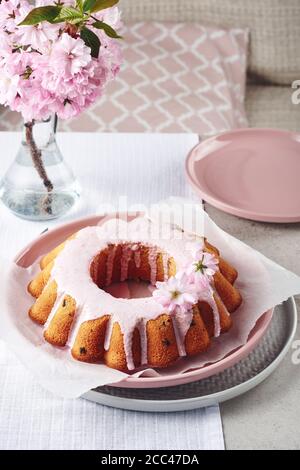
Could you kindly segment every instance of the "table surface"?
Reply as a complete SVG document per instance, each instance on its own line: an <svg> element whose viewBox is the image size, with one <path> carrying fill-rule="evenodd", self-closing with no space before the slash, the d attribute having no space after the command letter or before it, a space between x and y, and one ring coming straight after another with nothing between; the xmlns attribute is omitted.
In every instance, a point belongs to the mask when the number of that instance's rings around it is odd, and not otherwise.
<svg viewBox="0 0 300 470"><path fill-rule="evenodd" d="M226 449L300 449L300 402L299 398L300 382L300 366L292 363L292 349L277 369L269 378L256 388L241 396L222 404L221 411L226 445ZM101 203L105 202L105 194L109 191L118 195L118 182L113 179L101 182L101 164L103 165L106 150L113 142L111 135L87 134L59 134L58 141L66 159L72 166L85 190L77 207L68 215L61 219L59 223L84 215L97 212ZM206 204L206 210L214 221L223 229L266 255L286 268L300 275L300 224L274 224L249 221L226 214ZM149 167L148 176L145 181L134 181L135 174L128 159L128 174L122 176L126 178L132 178L133 186L127 197L126 204L138 203L142 184L157 185L157 201L171 195L192 196L193 193L183 178L181 186L172 188L172 182L168 184L168 194L164 189L163 174L157 174L158 168L152 166L149 157L149 144L155 153L170 143L176 143L177 151L182 153L183 160L188 148L194 146L198 136L192 135L165 136L144 134L143 138L148 150L148 159L141 155L141 164ZM0 133L2 156L0 178L17 151L20 138L13 133ZM23 234L21 246L6 247L8 256L12 257L24 244L24 238L29 242L33 236L33 225L36 236L47 226L51 227L59 222L41 223L34 223L20 220L20 228ZM95 195L88 190L89 158L96 158L95 154L99 154L99 192ZM126 145L132 153L136 152L134 135L119 134L113 138L119 140L119 147ZM6 211L5 216L6 223L15 221L15 217L1 207L0 212L0 231L1 229L1 214ZM86 158L86 168L83 172L78 160L82 154ZM156 201L148 199L141 202L148 204ZM300 312L300 299L296 298L296 302ZM175 166L174 173L183 169ZM299 340L299 327L295 338ZM88 212L85 204L89 200ZM76 157L72 150L76 147ZM170 167L167 172L170 179Z"/></svg>
<svg viewBox="0 0 300 470"><path fill-rule="evenodd" d="M299 398L300 382L300 364L296 365L292 363L292 348L274 373L260 385L242 396L221 404L221 411L226 447L228 449L300 449L300 402ZM224 230L248 244L284 267L300 275L300 224L275 224L250 221L226 214L206 204L206 210L214 221ZM300 340L299 319L298 315L298 325L295 340ZM300 299L298 295L295 300L300 313Z"/></svg>

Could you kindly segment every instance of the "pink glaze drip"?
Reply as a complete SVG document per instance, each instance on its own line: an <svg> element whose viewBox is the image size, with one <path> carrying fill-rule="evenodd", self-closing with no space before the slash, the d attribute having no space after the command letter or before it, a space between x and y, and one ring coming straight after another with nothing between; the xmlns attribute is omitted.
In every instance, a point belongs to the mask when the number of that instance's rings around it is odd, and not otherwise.
<svg viewBox="0 0 300 470"><path fill-rule="evenodd" d="M57 295L55 302L52 308L51 314L48 317L44 325L44 331L47 330L48 326L49 326L51 321L53 317L56 313L63 299L64 295L65 294L61 293ZM44 289L46 288L49 283L50 282L48 282Z"/></svg>
<svg viewBox="0 0 300 470"><path fill-rule="evenodd" d="M134 252L134 260L136 268L139 269L141 265L141 253L138 247Z"/></svg>
<svg viewBox="0 0 300 470"><path fill-rule="evenodd" d="M150 246L148 252L148 261L150 268L150 281L152 285L155 285L157 280L157 248L154 246Z"/></svg>
<svg viewBox="0 0 300 470"><path fill-rule="evenodd" d="M169 272L168 267L169 258L168 254L164 252L162 255L163 268L164 276L164 281L168 280L169 276Z"/></svg>
<svg viewBox="0 0 300 470"><path fill-rule="evenodd" d="M141 364L147 364L147 348L146 319L141 318L137 320L130 321L130 325L126 329L122 328L122 323L118 320L114 321L114 317L112 314L107 328L106 335L104 345L104 349L107 351L109 348L114 324L118 322L120 324L123 335L123 343L127 364L128 370L132 370L136 368L135 367L133 356L132 347L132 340L134 331L137 327L140 335L141 345Z"/></svg>
<svg viewBox="0 0 300 470"><path fill-rule="evenodd" d="M128 268L129 264L132 254L132 249L130 245L125 245L125 243L122 247L121 264L121 268L120 281L122 282L128 279Z"/></svg>
<svg viewBox="0 0 300 470"><path fill-rule="evenodd" d="M116 245L112 245L109 250L107 259L106 268L106 284L107 286L111 284L112 280L113 269L115 256L116 252Z"/></svg>
<svg viewBox="0 0 300 470"><path fill-rule="evenodd" d="M132 322L131 323L131 327L126 329L126 332L122 331L123 335L123 343L127 364L128 370L132 370L135 369L135 366L133 358L132 347L132 340L134 329L136 328L136 324ZM109 349L113 328L114 326L117 321L113 321L113 316L111 316L107 329L106 334L104 345L104 349L107 351ZM120 324L119 321L118 322Z"/></svg>
<svg viewBox="0 0 300 470"><path fill-rule="evenodd" d="M140 334L141 350L141 365L147 364L147 338L146 327L146 323L144 319L142 319L138 326L139 334Z"/></svg>
<svg viewBox="0 0 300 470"><path fill-rule="evenodd" d="M107 325L105 339L104 343L104 347L105 351L108 351L109 349L111 338L113 328L113 324L114 324L112 316L111 316L109 320Z"/></svg>
<svg viewBox="0 0 300 470"><path fill-rule="evenodd" d="M132 343L133 333L135 328L135 324L134 327L128 331L127 330L127 334L123 336L123 340L124 348L125 353L127 362L127 366L129 370L134 370L135 368L134 359L133 361Z"/></svg>
<svg viewBox="0 0 300 470"><path fill-rule="evenodd" d="M131 246L130 253L126 249L122 255L122 278L126 277L128 269L128 263L133 251L135 255L135 262L138 263L140 246L145 246L149 247L149 262L151 274L151 283L155 284L157 273L157 254L159 245L159 251L167 253L166 258L174 258L178 270L182 269L191 259L191 252L185 248L186 243L190 238L190 234L187 241L183 233L183 239L178 236L178 229L174 228L174 236L167 240L161 239L155 240L150 236L149 224L153 224L147 219L137 219L129 223L119 220L119 224L124 225L119 233L125 233L115 240L114 232L116 225L115 221L108 221L101 227L88 227L78 232L74 239L68 240L65 247L55 260L50 279L55 279L58 286L58 296L68 294L75 299L77 307L76 318L69 336L67 346L72 347L80 326L84 321L96 319L102 315L109 314L110 320L107 328L104 347L108 351L114 323L119 323L122 332L128 370L134 369L132 353L132 336L135 328L139 329L141 340L142 364L147 364L147 340L146 327L148 320L156 318L164 312L162 306L151 297L127 299L114 297L97 286L90 277L90 265L95 255L105 249L109 248L107 263L107 284L111 283L116 246L127 244ZM192 319L192 310L186 314L176 313L172 318L180 355L185 355L184 340ZM202 298L211 305L214 313L216 335L220 334L220 323L214 298ZM47 323L49 324L55 312L53 308ZM132 250L137 245L139 250Z"/></svg>
<svg viewBox="0 0 300 470"><path fill-rule="evenodd" d="M186 355L185 344L185 337L190 326L192 321L193 315L193 310L191 309L190 311L183 313L179 312L175 314L172 318L173 326L177 344L178 353L181 357Z"/></svg>
<svg viewBox="0 0 300 470"><path fill-rule="evenodd" d="M207 303L211 308L213 313L214 323L214 337L219 337L221 332L220 317L216 302L212 293L204 293L199 297L199 301L203 301Z"/></svg>

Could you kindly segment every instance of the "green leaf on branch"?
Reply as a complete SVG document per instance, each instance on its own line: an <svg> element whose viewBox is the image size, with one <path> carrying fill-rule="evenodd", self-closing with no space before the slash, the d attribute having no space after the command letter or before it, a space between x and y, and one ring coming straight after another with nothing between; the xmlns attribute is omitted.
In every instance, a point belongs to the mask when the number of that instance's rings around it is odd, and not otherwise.
<svg viewBox="0 0 300 470"><path fill-rule="evenodd" d="M97 35L92 31L86 27L83 27L80 32L80 37L91 50L91 56L98 59L100 46L101 45L100 41Z"/></svg>
<svg viewBox="0 0 300 470"><path fill-rule="evenodd" d="M88 12L94 13L101 10L112 7L117 4L119 0L84 0L83 9L84 12L90 11Z"/></svg>
<svg viewBox="0 0 300 470"><path fill-rule="evenodd" d="M63 6L60 11L59 13L52 22L54 23L67 22L71 23L75 22L75 23L81 20L83 20L84 16L83 15L80 11L75 8L71 6Z"/></svg>
<svg viewBox="0 0 300 470"><path fill-rule="evenodd" d="M83 11L86 12L90 11L92 7L93 7L96 2L96 0L84 0L83 5Z"/></svg>
<svg viewBox="0 0 300 470"><path fill-rule="evenodd" d="M110 38L121 39L122 39L122 36L118 35L118 33L109 25L101 21L94 21L96 22L92 23L92 26L98 29L103 29L107 36L109 36Z"/></svg>
<svg viewBox="0 0 300 470"><path fill-rule="evenodd" d="M59 5L47 5L49 6L44 6L35 8L29 12L29 13L25 18L19 25L21 26L30 25L35 25L43 21L47 21L51 23L52 23L54 19L58 16L63 6Z"/></svg>
<svg viewBox="0 0 300 470"><path fill-rule="evenodd" d="M82 13L83 11L83 0L76 0L76 5L79 9Z"/></svg>

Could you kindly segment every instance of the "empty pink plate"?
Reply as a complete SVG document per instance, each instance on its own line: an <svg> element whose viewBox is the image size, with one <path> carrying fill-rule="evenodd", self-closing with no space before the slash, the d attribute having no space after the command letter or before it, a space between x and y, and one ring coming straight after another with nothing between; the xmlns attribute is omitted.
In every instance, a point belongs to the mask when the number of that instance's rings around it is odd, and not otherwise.
<svg viewBox="0 0 300 470"><path fill-rule="evenodd" d="M192 149L186 160L186 170L188 178L194 188L201 198L218 208L232 214L253 220L271 222L300 222L300 191L299 187L300 173L300 134L272 129L249 129L230 131L202 142Z"/></svg>
<svg viewBox="0 0 300 470"><path fill-rule="evenodd" d="M234 351L221 360L215 363L207 365L199 369L192 370L181 374L168 374L156 377L129 377L117 383L112 386L131 388L151 388L172 386L191 382L205 378L220 372L232 366L247 356L255 347L265 334L272 319L273 308L262 315L257 322L250 334L247 343ZM24 248L15 258L15 262L22 267L27 267L34 263L41 255L46 253L62 242L69 236L75 232L87 226L99 225L109 218L117 216L115 213L108 216L88 216L60 226L44 233ZM122 214L121 217L130 220L142 214L136 213L134 214Z"/></svg>

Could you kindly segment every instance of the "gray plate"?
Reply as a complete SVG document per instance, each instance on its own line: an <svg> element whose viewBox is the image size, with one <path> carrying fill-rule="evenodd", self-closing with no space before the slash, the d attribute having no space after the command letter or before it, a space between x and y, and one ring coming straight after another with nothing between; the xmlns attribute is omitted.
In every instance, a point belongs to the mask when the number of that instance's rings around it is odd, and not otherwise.
<svg viewBox="0 0 300 470"><path fill-rule="evenodd" d="M84 394L83 398L105 405L130 410L156 412L165 412L189 410L214 404L231 399L246 392L260 383L274 371L288 351L295 334L297 325L297 312L294 299L290 298L281 305L276 307L270 326L266 334L257 347L244 359L232 367L227 369L223 372L202 380L172 387L147 389L136 389L105 386L94 389Z"/></svg>

